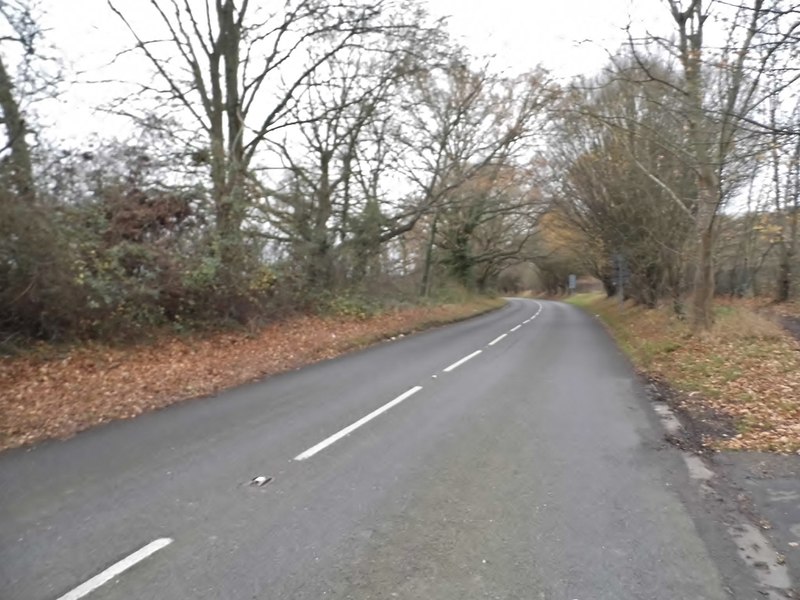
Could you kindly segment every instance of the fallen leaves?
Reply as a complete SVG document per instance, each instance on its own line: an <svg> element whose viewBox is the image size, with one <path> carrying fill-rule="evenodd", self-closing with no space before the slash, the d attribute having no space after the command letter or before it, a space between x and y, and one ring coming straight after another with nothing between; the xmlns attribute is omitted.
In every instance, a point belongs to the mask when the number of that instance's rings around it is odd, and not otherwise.
<svg viewBox="0 0 800 600"><path fill-rule="evenodd" d="M51 438L64 438L91 426L117 419L127 419L181 400L213 394L226 388L329 358L383 339L472 316L500 306L501 300L479 300L464 304L409 308L390 311L369 318L302 316L272 324L255 333L231 332L183 337L164 337L152 343L123 348L95 345L72 348L55 359L53 348L19 357L0 359L0 450Z"/></svg>

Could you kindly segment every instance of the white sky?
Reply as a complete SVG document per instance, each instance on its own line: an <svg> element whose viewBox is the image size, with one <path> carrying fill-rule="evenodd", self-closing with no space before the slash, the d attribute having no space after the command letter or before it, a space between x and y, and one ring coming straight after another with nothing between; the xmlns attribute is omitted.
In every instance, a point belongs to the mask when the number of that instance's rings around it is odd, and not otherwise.
<svg viewBox="0 0 800 600"><path fill-rule="evenodd" d="M523 72L541 64L558 76L566 78L580 73L595 73L606 63L607 53L616 50L625 39L623 28L630 21L640 30L643 23L652 28L660 26L669 16L662 0L424 0L432 16L450 16L449 25L450 32L476 55L494 55L492 62L495 68L511 73ZM107 66L117 52L131 46L131 37L103 0L40 0L47 13L48 40L53 44L70 68L82 72L80 79L131 78L131 72L118 64L110 70ZM89 133L114 134L113 129L121 126L119 121L95 112L93 107L118 95L120 88L107 84L82 84L71 86L57 102L41 107L39 112L46 125L53 125L67 138L81 138ZM118 6L126 13L150 14L147 0L116 0Z"/></svg>
<svg viewBox="0 0 800 600"><path fill-rule="evenodd" d="M660 21L659 17L668 15L666 5L659 0L426 0L432 14L450 15L450 30L477 54L491 54L496 56L495 65L511 71L525 71L541 63L560 77L597 72L606 63L609 51L614 52L625 40L624 26L631 20L637 25L645 22L651 25Z"/></svg>

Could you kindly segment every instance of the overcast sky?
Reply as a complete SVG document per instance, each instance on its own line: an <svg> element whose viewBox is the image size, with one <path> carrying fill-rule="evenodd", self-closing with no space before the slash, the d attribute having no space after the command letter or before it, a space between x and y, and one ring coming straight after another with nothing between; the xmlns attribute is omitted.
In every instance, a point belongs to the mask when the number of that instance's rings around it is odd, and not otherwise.
<svg viewBox="0 0 800 600"><path fill-rule="evenodd" d="M663 0L423 0L433 16L449 16L449 30L477 56L494 55L493 67L511 73L525 72L541 63L559 77L569 77L579 73L595 73L606 63L607 52L616 50L625 39L623 28L630 21L637 27L658 28L668 16ZM131 76L124 68L104 69L116 53L130 45L130 36L103 0L42 0L47 13L48 38L56 47L69 67L84 72L83 79ZM114 95L112 85L76 85L62 96L57 106L47 108L42 116L68 137L82 136L89 131L117 127L114 122L92 112L92 107ZM146 0L117 0L117 4L127 12L150 14Z"/></svg>
<svg viewBox="0 0 800 600"><path fill-rule="evenodd" d="M568 77L577 74L592 73L602 68L607 58L607 51L615 51L625 40L624 28L631 20L637 28L644 24L649 27L660 24L668 14L662 0L565 0L557 1L535 0L427 0L431 14L450 15L450 28L453 34L463 38L464 43L477 54L495 54L497 66L515 71L525 71L538 64L542 64L559 76Z"/></svg>

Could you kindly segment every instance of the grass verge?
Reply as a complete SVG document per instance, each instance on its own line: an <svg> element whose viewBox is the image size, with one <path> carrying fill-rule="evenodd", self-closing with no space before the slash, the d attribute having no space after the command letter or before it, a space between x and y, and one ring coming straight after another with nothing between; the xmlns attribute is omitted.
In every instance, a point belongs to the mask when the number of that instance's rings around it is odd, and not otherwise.
<svg viewBox="0 0 800 600"><path fill-rule="evenodd" d="M651 377L669 383L678 393L679 408L692 416L730 421L735 429L729 434L709 436L703 442L712 449L747 450L792 453L800 451L800 344L782 331L774 321L756 312L746 302L718 301L716 305L716 324L711 333L702 336L692 335L688 325L667 309L648 309L627 304L622 308L619 302L594 294L575 295L567 301L596 314L606 325L639 370Z"/></svg>
<svg viewBox="0 0 800 600"><path fill-rule="evenodd" d="M223 332L182 336L164 336L149 343L124 348L99 345L87 345L60 351L48 346L21 356L0 358L0 449L16 447L50 438L64 438L95 425L117 419L125 419L187 399L209 395L237 385L334 357L382 340L465 319L499 308L506 303L501 299L480 298L461 303L409 307L387 311L366 317L350 315L294 317L253 332Z"/></svg>

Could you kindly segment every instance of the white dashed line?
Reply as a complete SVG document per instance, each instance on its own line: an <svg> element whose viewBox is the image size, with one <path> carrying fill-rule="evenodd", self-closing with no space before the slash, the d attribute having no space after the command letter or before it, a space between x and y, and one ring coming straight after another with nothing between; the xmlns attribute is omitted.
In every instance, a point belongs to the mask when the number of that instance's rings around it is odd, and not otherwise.
<svg viewBox="0 0 800 600"><path fill-rule="evenodd" d="M510 328L510 332L514 332L521 328L521 324L516 326L511 329Z"/></svg>
<svg viewBox="0 0 800 600"><path fill-rule="evenodd" d="M59 600L79 600L118 576L125 571L173 542L171 538L161 538L155 540L123 559L114 564L71 591L57 599Z"/></svg>
<svg viewBox="0 0 800 600"><path fill-rule="evenodd" d="M478 355L483 351L481 350L477 350L469 355L457 361L449 366L442 371L446 372L450 372L469 360Z"/></svg>
<svg viewBox="0 0 800 600"><path fill-rule="evenodd" d="M493 340L487 345L492 346L493 346L507 336L506 332Z"/></svg>
<svg viewBox="0 0 800 600"><path fill-rule="evenodd" d="M422 386L415 386L391 401L365 416L298 455L293 460L300 461L306 460L337 441L348 435L360 427L398 404L422 389ZM449 373L476 356L482 353L482 349L476 351L464 357L443 369L444 373ZM494 346L509 334L505 333L500 335L489 343L488 346ZM523 323L529 322L538 316L542 309L541 303L537 312ZM522 323L509 330L513 332L521 328ZM73 600L65 597L58 600ZM431 377L436 378L436 374Z"/></svg>
<svg viewBox="0 0 800 600"><path fill-rule="evenodd" d="M309 458L344 437L348 435L358 428L395 406L422 389L422 386L415 386L389 402L355 422L329 437L295 457L294 460L301 461Z"/></svg>

